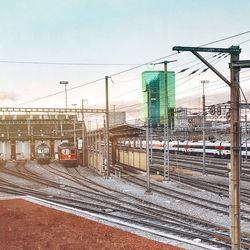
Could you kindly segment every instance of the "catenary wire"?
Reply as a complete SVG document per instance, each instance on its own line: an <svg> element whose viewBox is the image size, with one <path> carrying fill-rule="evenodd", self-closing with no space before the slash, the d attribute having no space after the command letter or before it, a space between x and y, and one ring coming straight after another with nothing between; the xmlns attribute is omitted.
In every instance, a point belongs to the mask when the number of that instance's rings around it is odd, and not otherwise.
<svg viewBox="0 0 250 250"><path fill-rule="evenodd" d="M156 59L150 61L124 70L110 75L109 77L113 77L136 69L149 64L162 60L167 58L178 54L180 52L176 52L166 56ZM198 46L201 47L209 45L223 41L237 37L250 33L250 29L249 31L247 31L230 36L217 40ZM63 91L62 91L42 97L38 98L16 105L17 106L18 106L34 102L40 100L57 95L63 93ZM104 77L99 79L98 79L90 82L78 85L74 87L68 89L68 91L92 84L100 81L105 79Z"/></svg>

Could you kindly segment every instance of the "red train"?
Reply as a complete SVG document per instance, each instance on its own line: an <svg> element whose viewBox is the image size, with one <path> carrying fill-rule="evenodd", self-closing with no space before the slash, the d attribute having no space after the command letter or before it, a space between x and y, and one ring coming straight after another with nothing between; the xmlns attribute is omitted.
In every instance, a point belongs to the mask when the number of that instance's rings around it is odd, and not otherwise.
<svg viewBox="0 0 250 250"><path fill-rule="evenodd" d="M59 162L63 164L64 166L69 167L76 167L78 164L78 158L77 147L72 144L68 143L62 143L62 144L58 146L58 156Z"/></svg>

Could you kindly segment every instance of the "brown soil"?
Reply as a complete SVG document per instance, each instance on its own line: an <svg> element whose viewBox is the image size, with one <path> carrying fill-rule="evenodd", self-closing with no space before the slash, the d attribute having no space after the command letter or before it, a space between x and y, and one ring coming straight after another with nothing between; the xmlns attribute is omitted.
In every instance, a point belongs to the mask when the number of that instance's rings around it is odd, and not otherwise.
<svg viewBox="0 0 250 250"><path fill-rule="evenodd" d="M127 250L171 250L181 249L176 247L154 241L117 229L68 213L49 208L20 199L14 200L4 200L0 201L0 250L51 250L82 250L87 249L100 250L114 250L118 249Z"/></svg>

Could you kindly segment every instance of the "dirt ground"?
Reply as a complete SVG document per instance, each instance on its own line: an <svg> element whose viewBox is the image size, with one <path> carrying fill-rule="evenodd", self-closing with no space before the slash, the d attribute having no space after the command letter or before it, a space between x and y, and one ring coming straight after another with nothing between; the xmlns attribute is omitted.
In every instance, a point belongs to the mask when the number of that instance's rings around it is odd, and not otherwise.
<svg viewBox="0 0 250 250"><path fill-rule="evenodd" d="M0 250L60 250L82 250L87 249L100 250L121 250L160 250L181 249L172 246L154 241L108 226L71 214L42 206L20 199L12 200L0 200Z"/></svg>

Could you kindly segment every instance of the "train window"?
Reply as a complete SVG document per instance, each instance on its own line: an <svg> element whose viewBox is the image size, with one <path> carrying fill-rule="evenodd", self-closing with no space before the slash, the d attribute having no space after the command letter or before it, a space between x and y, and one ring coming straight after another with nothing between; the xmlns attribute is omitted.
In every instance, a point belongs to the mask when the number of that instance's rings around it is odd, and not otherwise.
<svg viewBox="0 0 250 250"><path fill-rule="evenodd" d="M49 148L44 148L44 153L49 153Z"/></svg>
<svg viewBox="0 0 250 250"><path fill-rule="evenodd" d="M69 154L69 149L62 149L61 153L62 151L62 154L67 155Z"/></svg>
<svg viewBox="0 0 250 250"><path fill-rule="evenodd" d="M39 154L44 153L49 153L49 148L47 147L40 147L37 149L37 153L41 153Z"/></svg>
<svg viewBox="0 0 250 250"><path fill-rule="evenodd" d="M76 150L75 149L71 149L70 153L72 154L76 154Z"/></svg>

